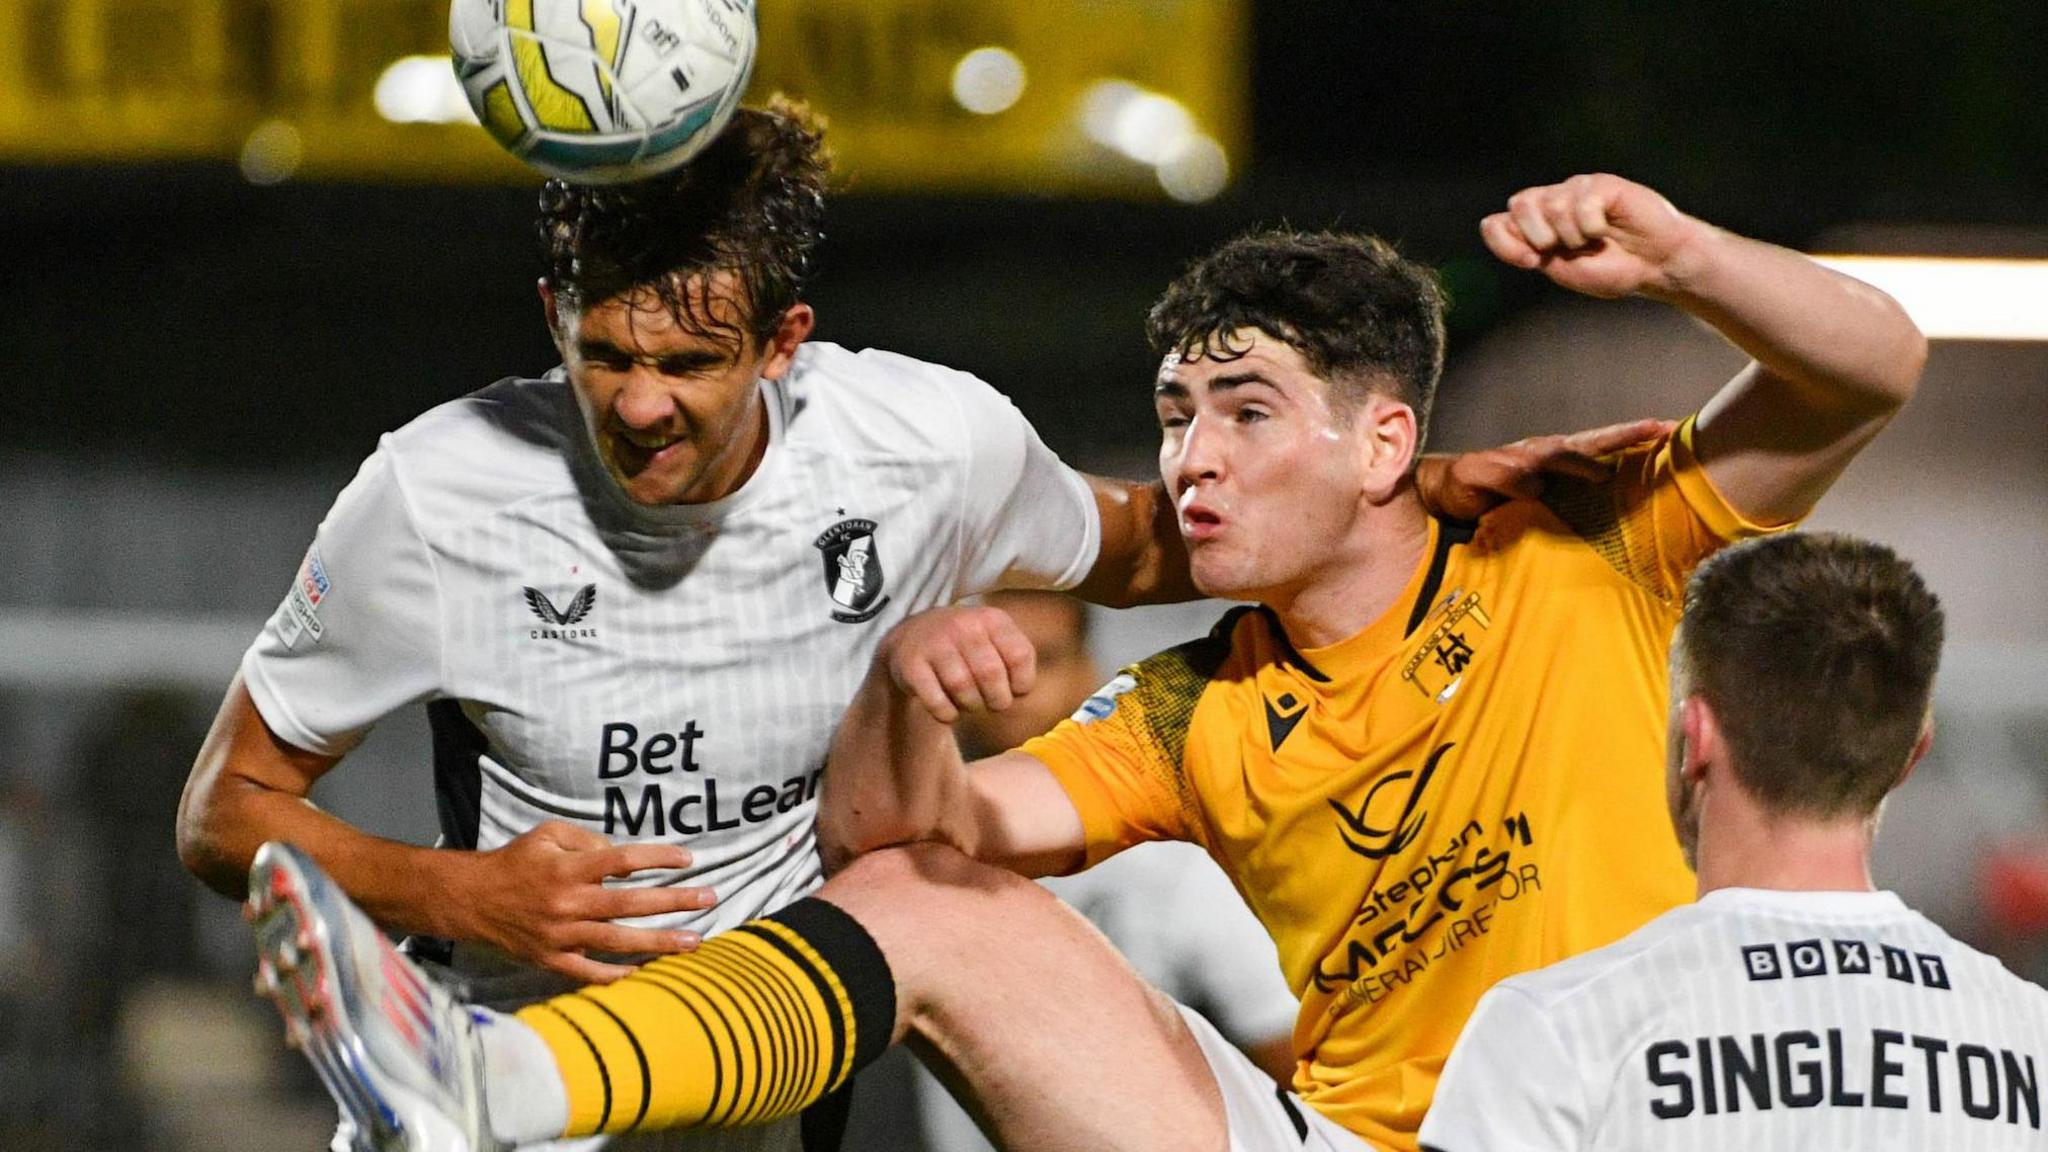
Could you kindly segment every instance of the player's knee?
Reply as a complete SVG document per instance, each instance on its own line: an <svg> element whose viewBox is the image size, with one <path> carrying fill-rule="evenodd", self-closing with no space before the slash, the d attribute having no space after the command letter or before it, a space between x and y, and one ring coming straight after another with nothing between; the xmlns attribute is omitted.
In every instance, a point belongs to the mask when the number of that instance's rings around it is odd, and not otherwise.
<svg viewBox="0 0 2048 1152"><path fill-rule="evenodd" d="M1003 986L1017 965L1017 939L1056 941L1064 937L1062 917L1072 916L1046 888L1009 872L977 861L950 847L924 844L885 849L863 855L830 880L818 895L843 909L867 930L889 965L897 991L899 1016L908 1027L928 1037L945 1033L963 1018L975 1018L991 988Z"/></svg>
<svg viewBox="0 0 2048 1152"><path fill-rule="evenodd" d="M937 935L956 935L967 941L985 940L987 925L1032 915L1036 905L1057 903L1047 890L1008 871L975 860L951 847L935 844L912 844L874 851L857 858L831 880L819 895L839 905L874 930L883 921L914 918L928 943Z"/></svg>
<svg viewBox="0 0 2048 1152"><path fill-rule="evenodd" d="M1031 886L1028 882L1002 869L982 863L949 846L935 843L916 843L877 850L858 857L834 878L833 886L856 886L873 890L898 891L937 888L992 893L1014 886Z"/></svg>

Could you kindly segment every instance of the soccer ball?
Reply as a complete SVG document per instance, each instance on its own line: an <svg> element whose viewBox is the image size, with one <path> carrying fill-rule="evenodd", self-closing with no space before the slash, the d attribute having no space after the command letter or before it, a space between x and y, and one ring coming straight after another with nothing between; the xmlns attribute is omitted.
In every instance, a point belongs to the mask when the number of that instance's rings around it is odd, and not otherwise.
<svg viewBox="0 0 2048 1152"><path fill-rule="evenodd" d="M480 123L512 153L545 173L575 182L612 183L648 177L681 165L709 143L730 119L752 75L756 46L754 0L451 0L450 33L455 70Z"/></svg>

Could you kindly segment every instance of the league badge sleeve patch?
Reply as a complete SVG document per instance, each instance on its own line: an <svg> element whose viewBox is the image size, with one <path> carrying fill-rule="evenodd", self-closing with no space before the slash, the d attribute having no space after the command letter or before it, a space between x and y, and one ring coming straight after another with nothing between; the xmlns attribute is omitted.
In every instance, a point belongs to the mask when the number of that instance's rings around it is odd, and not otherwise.
<svg viewBox="0 0 2048 1152"><path fill-rule="evenodd" d="M302 639L316 645L324 636L324 628L320 620L319 610L331 587L317 544L308 549L292 586L285 600L279 623L281 639L288 649L296 649Z"/></svg>

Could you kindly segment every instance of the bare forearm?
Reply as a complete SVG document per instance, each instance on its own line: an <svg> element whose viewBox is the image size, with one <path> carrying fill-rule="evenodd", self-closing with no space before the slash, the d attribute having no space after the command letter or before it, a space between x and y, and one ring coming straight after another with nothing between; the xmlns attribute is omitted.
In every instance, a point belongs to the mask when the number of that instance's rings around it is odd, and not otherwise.
<svg viewBox="0 0 2048 1152"><path fill-rule="evenodd" d="M1201 597L1189 575L1185 546L1179 532L1177 512L1163 485L1089 476L1101 519L1103 544L1094 568L1074 592L1079 598L1110 607L1183 602Z"/></svg>
<svg viewBox="0 0 2048 1152"><path fill-rule="evenodd" d="M237 901L246 895L248 870L258 847L268 840L288 841L309 852L376 921L393 931L455 938L466 934L458 916L465 904L457 892L457 875L471 854L423 848L370 835L317 808L307 799L245 781L216 781L203 797L188 797L188 811L180 818L179 849L187 868L214 890ZM194 800L204 803L204 812L192 808Z"/></svg>
<svg viewBox="0 0 2048 1152"><path fill-rule="evenodd" d="M1646 294L1681 308L1712 325L1774 375L1820 392L1813 399L1849 408L1896 409L1912 396L1926 358L1926 339L1896 301L1874 287L1824 267L1798 253L1703 225L1699 238L1674 260L1665 284Z"/></svg>
<svg viewBox="0 0 2048 1152"><path fill-rule="evenodd" d="M563 821L546 821L488 852L428 849L375 837L317 809L307 798L319 779L340 763L340 757L295 747L272 732L239 677L230 687L187 781L177 818L177 846L185 867L222 894L240 900L253 857L264 841L285 840L310 853L375 920L394 931L489 944L511 957L584 981L607 982L631 969L594 959L591 954L669 953L695 946L693 933L626 926L620 920L702 911L716 902L710 889L683 885L607 887L604 880L655 870L671 872L692 866L693 856L680 846L652 843L613 844L594 831Z"/></svg>
<svg viewBox="0 0 2048 1152"><path fill-rule="evenodd" d="M452 889L453 879L475 860L475 853L437 852L373 837L318 809L307 798L314 784L340 760L285 743L268 727L239 676L231 684L188 778L177 815L177 845L186 868L216 891L238 901L247 895L247 873L258 848L267 840L286 840L311 853L376 920L395 930L453 937L463 935L462 926L451 922L473 903Z"/></svg>
<svg viewBox="0 0 2048 1152"><path fill-rule="evenodd" d="M819 820L819 845L828 871L835 871L859 854L886 846L941 838L948 816L964 794L966 769L951 727L933 718L923 703L897 689L879 669L868 677L838 729L823 782Z"/></svg>

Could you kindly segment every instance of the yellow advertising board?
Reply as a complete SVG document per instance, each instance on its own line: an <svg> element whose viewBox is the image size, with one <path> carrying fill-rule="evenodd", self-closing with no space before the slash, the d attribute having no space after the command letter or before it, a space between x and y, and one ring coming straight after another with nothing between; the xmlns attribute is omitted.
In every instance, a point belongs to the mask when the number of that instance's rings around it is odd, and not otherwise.
<svg viewBox="0 0 2048 1152"><path fill-rule="evenodd" d="M803 97L828 117L843 176L857 189L1159 194L1161 177L1082 115L1105 92L1168 98L1221 157L1241 164L1247 136L1249 30L1246 0L761 0L759 58L750 100L780 91ZM0 0L0 162L30 164L220 158L241 161L253 179L535 180L472 123L396 123L381 114L374 94L396 62L447 54L447 0ZM1002 110L980 114L965 107L956 75L970 55L994 47L1001 62Z"/></svg>

